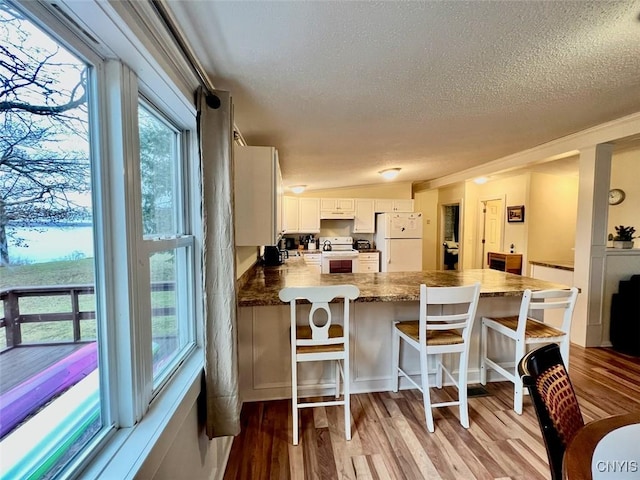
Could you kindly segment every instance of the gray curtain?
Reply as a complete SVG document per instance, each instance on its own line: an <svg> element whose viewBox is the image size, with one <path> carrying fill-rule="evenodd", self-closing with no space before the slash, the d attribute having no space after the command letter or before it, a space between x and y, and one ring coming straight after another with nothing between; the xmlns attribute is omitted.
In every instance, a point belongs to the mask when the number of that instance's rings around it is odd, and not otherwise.
<svg viewBox="0 0 640 480"><path fill-rule="evenodd" d="M209 438L236 435L240 432L240 413L241 403L239 397L238 379L235 250L233 214L233 128L231 95L227 92L219 91L209 94L201 88L197 91L198 129L201 166L203 233L203 274L205 329L205 365L206 431Z"/></svg>

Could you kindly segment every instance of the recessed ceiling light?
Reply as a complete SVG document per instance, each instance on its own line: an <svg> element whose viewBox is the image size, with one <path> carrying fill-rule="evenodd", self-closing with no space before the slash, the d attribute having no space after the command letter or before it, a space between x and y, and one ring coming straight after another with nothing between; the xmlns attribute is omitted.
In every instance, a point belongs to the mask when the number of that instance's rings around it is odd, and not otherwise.
<svg viewBox="0 0 640 480"><path fill-rule="evenodd" d="M392 168L390 169L386 169L378 172L383 178L387 180L391 180L397 177L401 169L402 168Z"/></svg>
<svg viewBox="0 0 640 480"><path fill-rule="evenodd" d="M479 185L486 183L488 180L488 178L486 177L478 177L473 180L474 182L475 183Z"/></svg>
<svg viewBox="0 0 640 480"><path fill-rule="evenodd" d="M290 189L293 193L298 194L302 193L306 189L306 185L294 185L296 186L291 186Z"/></svg>

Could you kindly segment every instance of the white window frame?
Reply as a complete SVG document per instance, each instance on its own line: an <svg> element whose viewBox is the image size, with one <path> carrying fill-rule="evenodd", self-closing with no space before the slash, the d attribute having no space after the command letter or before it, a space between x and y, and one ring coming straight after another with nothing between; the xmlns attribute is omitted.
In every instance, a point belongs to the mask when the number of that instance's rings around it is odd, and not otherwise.
<svg viewBox="0 0 640 480"><path fill-rule="evenodd" d="M185 420L200 392L201 373L204 363L201 264L202 233L195 111L192 101L167 79L166 73L119 18L111 4L98 1L70 2L24 2L18 7L29 12L31 19L86 61L95 66L92 84L97 95L90 97L92 114L91 153L98 153L99 163L93 165L96 263L108 267L96 270L96 302L104 317L98 323L100 338L101 406L105 428L63 474L61 478L133 478L140 469L163 460L154 447L176 433L166 428L170 422ZM140 285L144 283L139 260L150 253L142 240L139 194L140 183L133 165L139 164L137 148L137 104L141 93L161 109L185 134L186 162L187 207L190 212L190 238L177 237L171 245L187 245L192 251L193 285L191 294L194 306L192 328L195 341L175 367L173 373L154 389L151 379L151 365L150 320L147 329L139 319L144 317L144 307L140 307ZM169 245L163 241L154 247Z"/></svg>

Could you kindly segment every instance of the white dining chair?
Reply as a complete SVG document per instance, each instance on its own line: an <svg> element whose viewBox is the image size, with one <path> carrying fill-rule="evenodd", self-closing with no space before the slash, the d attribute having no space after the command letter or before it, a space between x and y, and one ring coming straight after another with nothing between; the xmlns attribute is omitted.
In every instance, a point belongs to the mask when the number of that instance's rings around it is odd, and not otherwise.
<svg viewBox="0 0 640 480"><path fill-rule="evenodd" d="M518 364L527 352L529 344L539 346L551 343L559 344L562 357L568 371L569 364L570 329L578 291L576 286L569 289L551 289L536 291L528 289L524 291L518 316L494 317L482 317L481 348L480 383L486 385L488 370L493 369L514 384L514 409L518 414L522 414L523 402L523 383L516 370ZM514 355L513 360L502 362L488 357L491 350L490 339L490 331L495 332L496 336L493 343L497 344L500 337L507 338L514 343ZM544 317L549 315L550 311L561 312L561 324L556 327L544 322ZM495 346L492 354L497 355L503 347Z"/></svg>
<svg viewBox="0 0 640 480"><path fill-rule="evenodd" d="M312 407L344 405L345 435L347 440L351 440L350 387L350 354L349 345L350 331L349 326L350 302L359 296L359 289L353 285L338 285L332 286L288 287L281 289L278 296L282 301L290 303L291 339L292 404L293 432L293 445L299 445L299 409ZM339 399L342 379L342 399L327 401L300 401L298 378L298 363L328 361L335 362L335 398ZM334 322L329 302L342 299L342 325ZM299 322L298 315L299 301L308 301L311 305L307 318Z"/></svg>
<svg viewBox="0 0 640 480"><path fill-rule="evenodd" d="M445 287L428 287L424 284L420 285L420 296L419 319L411 321L394 321L392 332L392 391L398 392L400 375L404 377L422 393L427 428L429 432L434 432L433 408L458 405L461 425L469 429L467 390L467 375L470 337L479 299L480 282L467 286ZM436 360L435 383L436 388L442 388L443 371L458 389L458 401L431 403L428 359L431 355ZM400 364L400 353L401 339L404 344L417 350L419 355L421 384L416 383ZM457 380L443 362L443 354L459 354L459 359Z"/></svg>

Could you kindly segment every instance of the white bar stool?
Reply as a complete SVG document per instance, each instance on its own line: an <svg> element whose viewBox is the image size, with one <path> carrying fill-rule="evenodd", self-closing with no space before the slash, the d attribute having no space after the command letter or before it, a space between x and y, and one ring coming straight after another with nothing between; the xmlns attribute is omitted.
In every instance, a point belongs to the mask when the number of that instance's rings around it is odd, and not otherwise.
<svg viewBox="0 0 640 480"><path fill-rule="evenodd" d="M573 287L569 289L551 289L539 291L525 290L523 296L518 316L496 317L482 317L480 382L486 386L487 371L492 368L514 384L514 411L522 415L523 397L523 383L517 371L518 364L527 352L527 345L540 345L558 342L564 363L568 372L569 360L570 330L573 313L579 289ZM502 365L489 357L489 330L510 339L515 343L515 352L513 364L505 361ZM554 327L532 317L538 314L543 314L552 310L561 311L562 315L562 321L560 327Z"/></svg>
<svg viewBox="0 0 640 480"><path fill-rule="evenodd" d="M463 427L469 428L467 393L467 377L470 337L479 299L480 282L469 286L447 287L428 287L424 284L420 285L420 301L419 320L394 322L392 332L392 390L398 392L400 374L404 377L422 393L427 427L430 432L434 432L434 425L432 408L459 405L460 421ZM458 389L458 400L450 402L432 403L430 398L427 360L432 354L436 359L436 387L442 388L442 375L444 371ZM400 339L418 351L420 359L421 385L417 384L400 366ZM443 364L442 356L447 353L459 354L458 380ZM435 310L434 306L439 306L439 313L435 314L427 310Z"/></svg>
<svg viewBox="0 0 640 480"><path fill-rule="evenodd" d="M350 302L359 296L359 289L353 285L338 285L334 286L288 287L281 289L278 296L282 301L290 303L291 333L292 408L293 426L293 445L299 445L299 409L320 406L344 405L345 415L345 433L347 441L351 439L349 339L349 310ZM299 402L297 363L311 361L334 361L336 365L335 397L340 398L340 380L342 377L343 389L343 399L333 401ZM332 315L328 303L335 299L343 299L343 326L332 322ZM307 320L304 325L297 325L297 300L306 300L312 304ZM320 325L319 321L324 321L326 316L326 321Z"/></svg>

